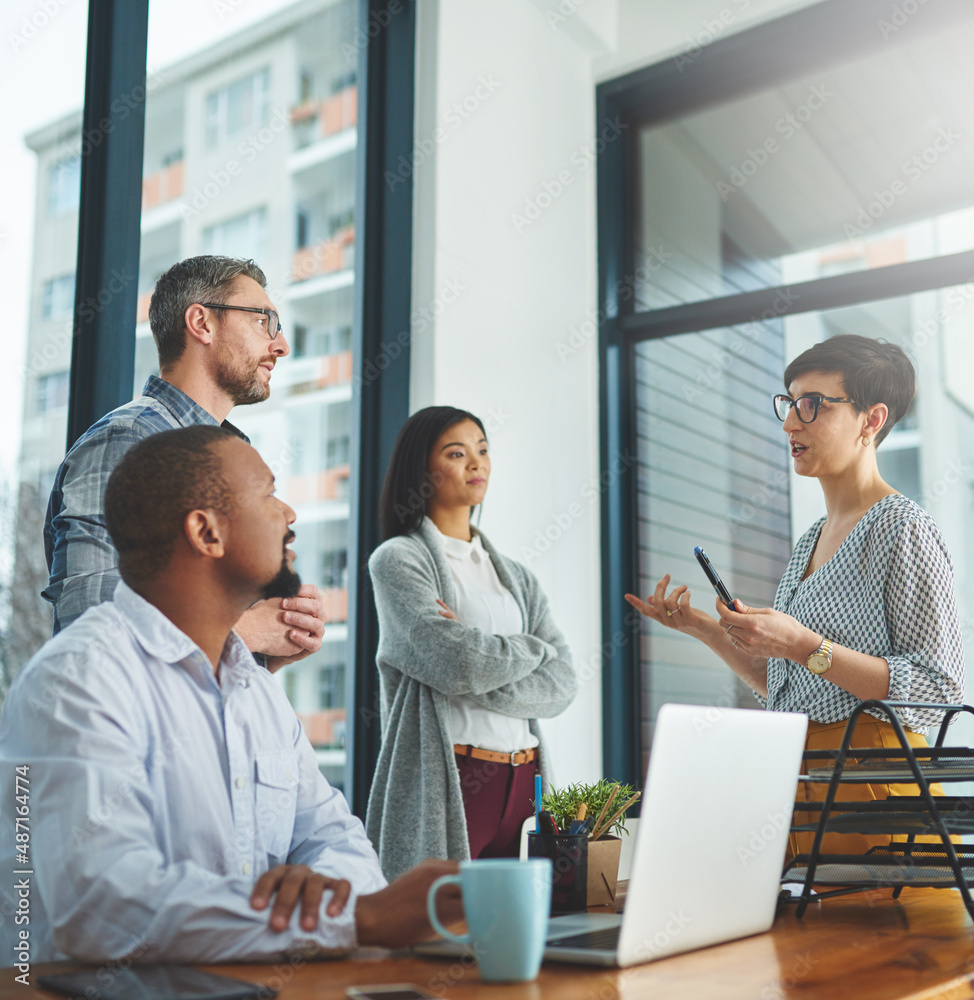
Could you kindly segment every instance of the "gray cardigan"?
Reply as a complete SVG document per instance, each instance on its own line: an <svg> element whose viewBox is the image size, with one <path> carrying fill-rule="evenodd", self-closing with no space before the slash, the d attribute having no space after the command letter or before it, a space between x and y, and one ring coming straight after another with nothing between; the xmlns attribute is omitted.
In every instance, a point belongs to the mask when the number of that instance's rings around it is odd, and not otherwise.
<svg viewBox="0 0 974 1000"><path fill-rule="evenodd" d="M558 715L572 702L578 686L569 648L552 619L546 599L534 575L523 566L499 554L481 533L481 539L501 580L520 608L525 632L506 636L490 634L441 617L436 598L453 607L456 595L450 570L435 528L425 521L415 533L390 539L376 549L369 561L380 629L377 663L380 677L382 744L369 798L366 829L390 881L427 857L469 859L469 845L461 789L447 720L449 696L467 695L480 705L512 717L528 719L531 731L541 739L536 719ZM549 763L543 742L540 748L542 775L549 781Z"/></svg>

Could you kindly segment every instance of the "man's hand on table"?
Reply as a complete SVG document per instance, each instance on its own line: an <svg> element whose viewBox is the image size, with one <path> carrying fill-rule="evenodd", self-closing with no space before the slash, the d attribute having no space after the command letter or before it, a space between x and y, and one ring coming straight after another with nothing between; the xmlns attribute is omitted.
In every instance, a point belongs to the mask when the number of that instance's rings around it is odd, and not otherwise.
<svg viewBox="0 0 974 1000"><path fill-rule="evenodd" d="M310 584L302 584L295 598L281 599L277 598L258 602L241 615L234 628L251 651L265 655L268 670L273 672L290 663L303 659L320 649L325 629L323 604L317 587Z"/></svg>
<svg viewBox="0 0 974 1000"><path fill-rule="evenodd" d="M375 946L389 948L403 947L431 938L435 933L429 921L427 911L427 894L432 883L442 875L456 874L460 868L456 862L436 859L428 859L398 878L385 888L375 893L359 896L356 908L357 941L362 946ZM458 886L450 885L442 888L437 895L437 914L441 922L448 926L462 920L464 915L461 894Z"/></svg>
<svg viewBox="0 0 974 1000"><path fill-rule="evenodd" d="M315 872L303 865L281 865L267 871L256 882L250 898L251 906L258 911L266 908L272 896L276 893L276 898L270 915L269 926L274 932L282 932L289 926L292 913L300 901L301 909L300 926L305 932L317 929L321 901L325 891L331 891L333 895L326 909L326 915L336 917L342 913L350 895L350 884L347 880L330 878Z"/></svg>
<svg viewBox="0 0 974 1000"><path fill-rule="evenodd" d="M406 946L435 936L427 915L427 895L431 884L442 875L458 873L459 867L456 862L436 859L428 859L398 878L384 889L358 897L355 914L358 945L393 948ZM350 885L347 880L327 878L302 865L282 865L269 870L258 879L250 897L251 907L263 911L276 893L269 921L270 929L280 933L289 926L292 915L299 902L301 908L300 927L309 932L317 928L323 892L332 891L332 897L325 910L327 917L337 917L342 913L349 899ZM463 906L459 886L445 886L437 895L437 912L442 923L448 926L463 919Z"/></svg>

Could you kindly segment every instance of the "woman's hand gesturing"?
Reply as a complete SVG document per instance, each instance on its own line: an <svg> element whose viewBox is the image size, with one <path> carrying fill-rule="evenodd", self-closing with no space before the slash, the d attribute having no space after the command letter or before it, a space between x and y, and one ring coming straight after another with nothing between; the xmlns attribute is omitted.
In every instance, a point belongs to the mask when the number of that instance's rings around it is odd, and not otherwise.
<svg viewBox="0 0 974 1000"><path fill-rule="evenodd" d="M690 605L690 593L686 585L675 587L667 595L666 590L671 578L668 573L659 581L653 594L648 596L643 600L632 594L624 595L627 602L645 616L658 623L690 635L698 634L708 623L712 625L715 621L708 615Z"/></svg>

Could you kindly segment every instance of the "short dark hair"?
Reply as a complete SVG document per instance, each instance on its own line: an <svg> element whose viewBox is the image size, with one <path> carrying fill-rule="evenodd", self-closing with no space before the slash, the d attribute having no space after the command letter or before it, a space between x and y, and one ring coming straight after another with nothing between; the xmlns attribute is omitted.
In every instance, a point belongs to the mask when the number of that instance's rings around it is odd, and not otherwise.
<svg viewBox="0 0 974 1000"><path fill-rule="evenodd" d="M897 422L906 414L916 394L916 378L914 364L902 348L886 341L852 334L834 336L813 346L794 359L785 370L784 381L786 392L795 378L810 372L836 373L842 376L845 392L854 402L857 411L861 412L878 403L885 403L889 412L887 421L874 439L877 447Z"/></svg>
<svg viewBox="0 0 974 1000"><path fill-rule="evenodd" d="M448 428L468 419L474 422L487 437L482 421L470 412L450 406L431 406L417 411L405 422L398 435L383 484L379 504L380 527L383 540L417 531L427 512L428 502L435 492L435 485L428 470L429 456L437 440Z"/></svg>
<svg viewBox="0 0 974 1000"><path fill-rule="evenodd" d="M196 509L212 509L229 514L234 500L230 487L224 478L222 462L217 453L217 446L230 439L239 439L231 432L218 426L200 425L161 432L141 441L128 451L110 476L105 495L105 523L119 556L119 569L123 580L133 586L148 581L168 565L187 514Z"/></svg>
<svg viewBox="0 0 974 1000"><path fill-rule="evenodd" d="M163 371L180 359L186 347L185 326L185 312L194 303L211 302L225 304L229 297L231 284L241 275L249 277L266 288L266 277L255 261L220 256L204 255L186 259L175 264L162 274L157 281L149 306L149 323L158 351L160 371Z"/></svg>

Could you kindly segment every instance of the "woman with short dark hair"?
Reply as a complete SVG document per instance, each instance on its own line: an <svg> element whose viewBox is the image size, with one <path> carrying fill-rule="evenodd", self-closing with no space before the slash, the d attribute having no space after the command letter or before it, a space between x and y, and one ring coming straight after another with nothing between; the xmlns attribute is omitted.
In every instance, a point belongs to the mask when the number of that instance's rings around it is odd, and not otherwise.
<svg viewBox="0 0 974 1000"><path fill-rule="evenodd" d="M380 500L380 522L385 539L368 560L380 627L377 661L381 685L382 745L368 804L366 827L389 880L430 856L458 859L518 856L522 821L533 813L534 775L549 771L537 719L557 715L570 704L578 687L570 651L555 624L537 580L525 567L499 554L470 519L486 494L491 466L483 422L467 411L441 406L420 410L404 424L393 451Z"/></svg>
<svg viewBox="0 0 974 1000"><path fill-rule="evenodd" d="M882 480L875 449L908 409L916 391L913 365L899 346L855 335L840 335L813 346L789 364L783 377L787 393L774 397L774 407L788 437L796 474L819 479L828 512L798 540L779 586L773 608L749 608L738 599L732 611L718 601L719 620L692 606L686 585L668 591L668 575L644 601L630 594L626 599L648 618L704 641L744 680L767 708L805 713L810 717L808 749L837 749L853 708L868 699L960 704L964 693L965 669L949 553L936 523L924 509ZM852 741L855 746L899 746L893 728L878 711L873 718L861 717ZM943 713L932 709L898 709L912 745L925 746L924 732L942 721ZM885 798L887 794L911 794L907 786L843 786L843 796ZM842 837L842 849L854 853L886 838ZM792 841L793 853L805 852L810 845L800 835ZM813 795L818 786L803 786Z"/></svg>

